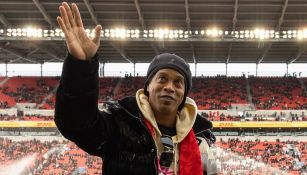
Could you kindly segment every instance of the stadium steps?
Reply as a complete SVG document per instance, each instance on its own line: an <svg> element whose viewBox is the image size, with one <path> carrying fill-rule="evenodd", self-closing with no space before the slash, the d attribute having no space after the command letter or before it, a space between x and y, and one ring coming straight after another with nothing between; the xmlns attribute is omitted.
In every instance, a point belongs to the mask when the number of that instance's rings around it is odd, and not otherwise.
<svg viewBox="0 0 307 175"><path fill-rule="evenodd" d="M250 104L252 104L252 97L250 89L251 89L249 82L249 78L245 78L246 80L246 87L247 95L247 99Z"/></svg>
<svg viewBox="0 0 307 175"><path fill-rule="evenodd" d="M7 82L10 78L11 77L7 77L0 82L0 87Z"/></svg>
<svg viewBox="0 0 307 175"><path fill-rule="evenodd" d="M56 92L57 89L59 85L59 82L50 93L43 99L41 103L37 106L38 108L44 106L44 104L45 104L47 100L52 98Z"/></svg>
<svg viewBox="0 0 307 175"><path fill-rule="evenodd" d="M115 87L113 90L113 95L114 93L115 97L118 92L121 86L122 82L123 80L124 82L124 78L120 78Z"/></svg>

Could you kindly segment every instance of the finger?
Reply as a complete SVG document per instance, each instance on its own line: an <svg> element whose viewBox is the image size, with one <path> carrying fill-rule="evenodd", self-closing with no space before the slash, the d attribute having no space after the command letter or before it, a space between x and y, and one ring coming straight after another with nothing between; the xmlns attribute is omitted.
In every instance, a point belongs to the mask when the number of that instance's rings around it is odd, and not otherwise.
<svg viewBox="0 0 307 175"><path fill-rule="evenodd" d="M62 18L63 21L66 27L66 29L69 29L67 30L71 29L71 25L68 18L65 8L62 6L59 7L59 8Z"/></svg>
<svg viewBox="0 0 307 175"><path fill-rule="evenodd" d="M66 27L64 23L62 18L59 16L57 17L57 21L60 27L64 33L66 37L66 35L67 31L68 32Z"/></svg>
<svg viewBox="0 0 307 175"><path fill-rule="evenodd" d="M97 25L95 28L95 36L93 40L93 42L97 44L98 46L100 43L100 36L102 28L101 25Z"/></svg>
<svg viewBox="0 0 307 175"><path fill-rule="evenodd" d="M72 10L73 10L76 23L77 27L82 27L83 29L83 24L79 9L78 8L76 4L74 2L72 5Z"/></svg>
<svg viewBox="0 0 307 175"><path fill-rule="evenodd" d="M68 17L70 23L72 27L76 26L75 22L71 9L67 3L65 2L62 3L62 4L64 7Z"/></svg>

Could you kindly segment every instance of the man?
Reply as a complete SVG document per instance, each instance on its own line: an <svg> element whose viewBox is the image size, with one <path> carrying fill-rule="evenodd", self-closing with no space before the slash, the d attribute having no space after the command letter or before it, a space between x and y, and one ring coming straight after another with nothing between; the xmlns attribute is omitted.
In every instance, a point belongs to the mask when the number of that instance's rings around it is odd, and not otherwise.
<svg viewBox="0 0 307 175"><path fill-rule="evenodd" d="M103 175L112 175L128 174L139 175L172 174L189 175L216 174L216 166L209 145L216 140L210 130L213 124L204 118L197 114L197 107L194 101L187 96L191 88L192 82L191 72L187 63L179 56L167 53L158 55L151 62L148 70L144 89L138 90L135 97L128 97L116 102L106 102L107 108L100 112L97 106L98 96L98 77L99 57L96 52L99 47L101 26L95 26L96 35L92 41L85 34L79 11L75 3L70 7L65 1L59 8L61 16L57 18L59 24L64 33L69 53L64 62L60 85L57 91L55 113L55 123L63 136L74 142L85 151L92 155L99 156L103 159Z"/></svg>

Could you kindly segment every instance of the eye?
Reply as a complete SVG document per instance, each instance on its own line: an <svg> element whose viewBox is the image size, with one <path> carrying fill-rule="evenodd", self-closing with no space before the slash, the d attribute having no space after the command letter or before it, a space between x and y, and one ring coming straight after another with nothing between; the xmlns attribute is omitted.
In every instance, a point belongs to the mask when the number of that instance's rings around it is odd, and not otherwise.
<svg viewBox="0 0 307 175"><path fill-rule="evenodd" d="M166 80L167 79L163 76L161 76L157 79L161 82L165 82Z"/></svg>
<svg viewBox="0 0 307 175"><path fill-rule="evenodd" d="M183 81L180 79L179 79L175 81L175 85L178 87L182 87L183 85Z"/></svg>

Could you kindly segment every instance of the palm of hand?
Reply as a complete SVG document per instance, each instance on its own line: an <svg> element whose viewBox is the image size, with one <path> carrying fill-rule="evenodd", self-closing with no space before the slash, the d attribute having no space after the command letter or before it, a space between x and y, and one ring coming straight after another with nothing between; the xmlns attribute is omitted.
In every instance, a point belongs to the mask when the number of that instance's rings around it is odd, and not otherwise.
<svg viewBox="0 0 307 175"><path fill-rule="evenodd" d="M96 52L98 50L99 44L95 43L91 40L89 39L84 30L82 27L74 27L72 30L72 32L68 32L66 37L67 39L66 41L68 46L68 50L70 53L74 53L74 56L83 60L85 60L91 58Z"/></svg>
<svg viewBox="0 0 307 175"><path fill-rule="evenodd" d="M61 18L59 15L57 18L58 23L65 35L65 38L69 53L79 60L88 60L92 58L95 54L97 51L100 44L100 38L101 26L99 25L98 24L95 28L95 35L92 41L87 35L86 35L80 13L76 4L72 3L72 8L70 8L68 4L64 1L61 6L59 8L61 14Z"/></svg>

